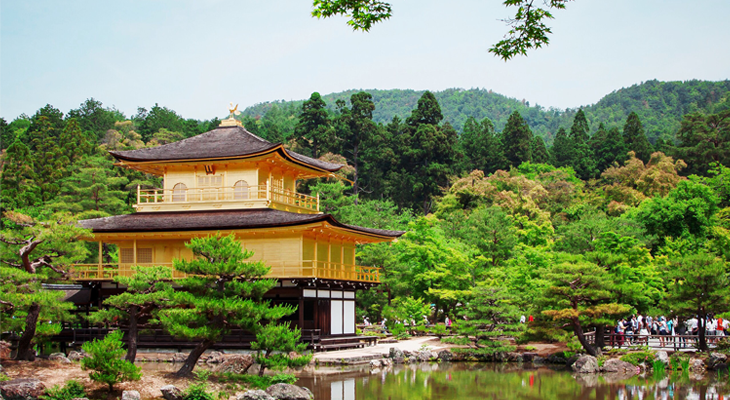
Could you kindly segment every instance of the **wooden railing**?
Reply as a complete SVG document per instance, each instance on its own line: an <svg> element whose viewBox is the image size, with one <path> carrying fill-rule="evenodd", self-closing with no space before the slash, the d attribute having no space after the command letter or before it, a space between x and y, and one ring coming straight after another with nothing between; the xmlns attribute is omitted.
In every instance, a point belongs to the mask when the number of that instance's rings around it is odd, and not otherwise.
<svg viewBox="0 0 730 400"><path fill-rule="evenodd" d="M164 204L185 204L219 202L241 202L261 200L269 201L284 205L293 206L315 211L319 211L319 197L310 196L286 189L276 188L270 185L260 185L258 186L236 187L200 188L172 189L144 189L137 188L137 205Z"/></svg>
<svg viewBox="0 0 730 400"><path fill-rule="evenodd" d="M265 277L272 278L310 278L343 280L378 283L380 282L380 268L319 261L306 260L304 261L289 261L265 262L271 266L271 272ZM134 275L133 264L106 263L100 264L75 264L71 269L72 280L83 281L109 281L118 276L127 277ZM153 263L147 264L137 263L141 267L161 266L171 269L173 279L187 278L187 274L177 271L171 263Z"/></svg>
<svg viewBox="0 0 730 400"><path fill-rule="evenodd" d="M604 342L607 347L627 348L640 346L657 349L674 350L696 349L699 345L699 335L645 335L633 334L629 335L623 334L609 333L604 335ZM705 335L709 347L713 347L720 340L727 337L723 335ZM585 333L586 340L591 344L595 344L595 332Z"/></svg>

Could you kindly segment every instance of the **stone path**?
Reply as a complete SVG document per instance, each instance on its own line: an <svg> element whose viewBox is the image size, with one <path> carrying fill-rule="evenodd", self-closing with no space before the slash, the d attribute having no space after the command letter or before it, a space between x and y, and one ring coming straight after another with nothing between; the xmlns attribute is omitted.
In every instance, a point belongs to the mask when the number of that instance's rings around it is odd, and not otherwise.
<svg viewBox="0 0 730 400"><path fill-rule="evenodd" d="M429 351L438 351L449 347L439 342L438 338L429 336L424 337L418 337L394 343L380 344L373 346L356 349L333 351L329 352L315 353L314 358L321 363L342 364L359 364L368 363L370 360L383 358L383 356L388 354L391 347L395 347L403 351L419 351L423 345L427 345Z"/></svg>

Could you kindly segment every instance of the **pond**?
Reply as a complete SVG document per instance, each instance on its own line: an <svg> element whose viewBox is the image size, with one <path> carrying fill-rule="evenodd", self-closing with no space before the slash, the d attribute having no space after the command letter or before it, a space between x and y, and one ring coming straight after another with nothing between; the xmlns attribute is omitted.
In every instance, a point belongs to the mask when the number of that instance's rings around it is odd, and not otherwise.
<svg viewBox="0 0 730 400"><path fill-rule="evenodd" d="M372 399L395 400L414 400L418 399L435 400L500 400L529 399L580 400L584 399L609 400L699 399L704 400L730 400L730 380L727 375L709 375L702 378L681 374L656 376L637 376L628 378L619 376L575 375L565 370L556 370L545 367L526 369L517 365L485 363L447 363L398 366L392 370L372 372L367 369L348 371L342 370L331 374L303 373L297 385L309 387L314 393L316 400L368 400Z"/></svg>

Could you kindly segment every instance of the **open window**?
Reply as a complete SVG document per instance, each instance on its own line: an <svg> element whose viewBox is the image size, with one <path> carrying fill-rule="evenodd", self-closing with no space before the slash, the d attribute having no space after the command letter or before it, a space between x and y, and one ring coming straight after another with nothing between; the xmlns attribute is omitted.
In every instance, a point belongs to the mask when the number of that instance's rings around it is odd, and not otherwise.
<svg viewBox="0 0 730 400"><path fill-rule="evenodd" d="M183 183L176 183L173 188L172 201L175 202L184 202L186 201L187 193L187 186Z"/></svg>
<svg viewBox="0 0 730 400"><path fill-rule="evenodd" d="M243 180L238 180L234 185L234 200L244 200L249 198L249 186L247 182Z"/></svg>

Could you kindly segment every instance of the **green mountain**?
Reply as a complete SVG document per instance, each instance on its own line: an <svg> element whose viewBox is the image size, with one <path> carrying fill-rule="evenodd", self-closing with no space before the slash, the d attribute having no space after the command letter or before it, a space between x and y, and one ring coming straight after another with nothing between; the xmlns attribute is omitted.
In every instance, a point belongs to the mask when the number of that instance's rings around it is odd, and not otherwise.
<svg viewBox="0 0 730 400"><path fill-rule="evenodd" d="M583 107L592 131L596 130L599 124L603 123L608 127L616 126L622 128L628 114L633 111L639 115L649 138L653 142L660 137L673 137L679 127L683 115L697 111L713 113L730 108L730 80L715 82L695 80L680 82L663 82L652 80L617 90L605 96L595 104ZM455 89L433 92L442 109L445 119L460 132L467 118L471 116L479 120L488 117L493 121L498 132L503 129L510 114L516 109L520 112L535 134L542 136L550 144L556 131L561 127L569 128L577 108L569 109L546 108L539 105L530 105L529 101L515 99L484 89ZM389 90L364 90L372 94L375 105L374 121L387 123L395 116L405 119L416 106L417 101L424 91L395 89ZM256 118L265 118L270 111L280 118L290 118L298 115L303 100L297 101L274 101L257 104L244 110L243 115ZM334 113L336 100L348 101L351 95L360 91L354 89L322 96Z"/></svg>

